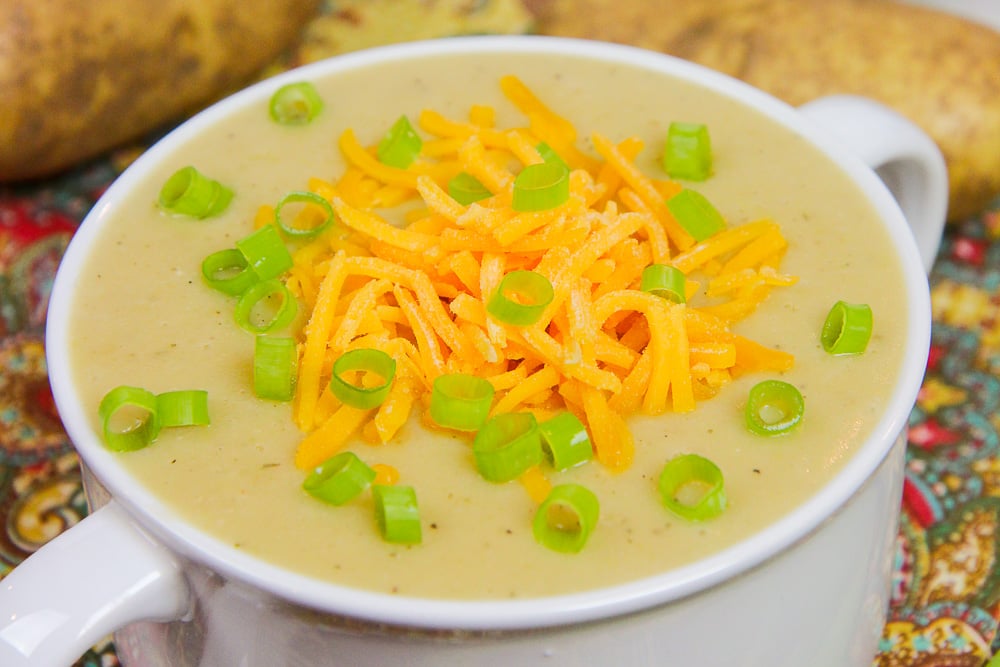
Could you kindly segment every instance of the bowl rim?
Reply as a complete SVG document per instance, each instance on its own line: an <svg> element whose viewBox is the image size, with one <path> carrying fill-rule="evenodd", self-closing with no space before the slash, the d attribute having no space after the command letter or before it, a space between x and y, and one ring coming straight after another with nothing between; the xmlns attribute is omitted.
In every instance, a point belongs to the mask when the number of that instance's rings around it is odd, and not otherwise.
<svg viewBox="0 0 1000 667"><path fill-rule="evenodd" d="M299 605L334 614L386 624L429 629L518 630L591 621L634 612L678 600L716 586L766 562L808 536L847 503L876 470L905 426L920 387L930 340L930 304L926 278L915 242L895 201L873 171L811 125L794 108L741 81L688 61L635 47L581 39L528 35L457 37L382 46L336 56L293 69L254 84L197 113L154 144L115 180L86 216L68 247L53 283L46 330L47 359L54 398L69 435L85 465L139 525L181 555L215 571ZM679 568L622 584L577 593L519 600L437 600L376 593L311 579L243 553L181 520L176 513L133 480L99 442L69 381L69 345L71 337L67 321L75 279L91 243L120 198L169 152L170 143L195 135L235 111L267 99L276 88L291 81L332 76L343 71L403 59L470 53L511 53L564 55L604 60L655 71L700 84L766 114L802 136L846 170L880 214L900 255L909 305L904 363L887 409L866 442L822 489L793 511L761 531L720 552Z"/></svg>

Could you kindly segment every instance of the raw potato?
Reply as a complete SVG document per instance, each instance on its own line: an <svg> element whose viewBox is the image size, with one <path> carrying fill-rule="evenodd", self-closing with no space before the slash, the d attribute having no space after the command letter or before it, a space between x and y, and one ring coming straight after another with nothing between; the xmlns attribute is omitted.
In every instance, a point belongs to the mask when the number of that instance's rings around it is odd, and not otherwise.
<svg viewBox="0 0 1000 667"><path fill-rule="evenodd" d="M626 2L619 0L526 0L538 19L539 33L583 37L633 44L672 54L733 75L796 105L826 94L849 93L864 95L887 104L917 123L939 144L948 165L950 184L949 219L956 220L980 213L1000 189L1000 32L946 13L887 0L665 0Z"/></svg>
<svg viewBox="0 0 1000 667"><path fill-rule="evenodd" d="M0 182L47 175L137 137L240 86L290 44L316 12L319 0L102 0L82 3L74 0L2 0L0 10Z"/></svg>

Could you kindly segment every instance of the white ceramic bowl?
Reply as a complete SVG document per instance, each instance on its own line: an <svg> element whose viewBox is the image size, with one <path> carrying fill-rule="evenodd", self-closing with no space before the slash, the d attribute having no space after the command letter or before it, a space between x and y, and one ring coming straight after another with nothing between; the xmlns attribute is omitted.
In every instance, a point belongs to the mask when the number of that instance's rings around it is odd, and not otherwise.
<svg viewBox="0 0 1000 667"><path fill-rule="evenodd" d="M4 580L0 600L0 665L64 665L111 630L126 665L192 667L340 664L349 665L561 665L565 664L837 666L870 664L884 623L891 554L900 499L905 427L923 375L929 341L930 311L925 270L933 259L944 218L946 190L943 160L932 142L905 119L865 99L829 97L796 110L730 78L666 56L615 45L537 37L475 37L394 46L333 58L258 84L202 112L147 152L115 182L83 223L66 254L53 290L47 342L51 380L59 411L85 465L88 496L97 511L34 555ZM611 61L697 82L762 112L810 140L855 181L879 213L904 265L909 319L904 365L888 407L865 445L824 488L781 520L733 547L677 570L610 588L542 599L478 602L430 601L358 591L309 579L252 558L189 526L128 475L94 435L68 372L68 313L77 272L109 213L176 142L223 122L232 110L263 102L282 83L301 78L317 80L371 64L440 55L460 58L468 52L560 54Z"/></svg>

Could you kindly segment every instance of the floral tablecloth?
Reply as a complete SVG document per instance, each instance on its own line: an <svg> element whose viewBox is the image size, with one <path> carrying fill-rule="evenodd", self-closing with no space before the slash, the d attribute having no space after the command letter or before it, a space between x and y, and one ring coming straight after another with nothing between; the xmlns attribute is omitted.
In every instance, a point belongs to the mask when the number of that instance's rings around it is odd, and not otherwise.
<svg viewBox="0 0 1000 667"><path fill-rule="evenodd" d="M898 532L890 614L874 664L883 667L980 667L1000 645L1000 431L1000 204L1000 199L978 215L948 227L931 279L934 314L932 349L923 387L911 418L902 514ZM77 460L53 404L44 357L44 329L47 301L54 273L74 230L101 194L146 144L122 149L53 179L27 185L0 187L0 577L50 539L82 519L87 512ZM109 667L119 664L110 637L83 656L77 665Z"/></svg>

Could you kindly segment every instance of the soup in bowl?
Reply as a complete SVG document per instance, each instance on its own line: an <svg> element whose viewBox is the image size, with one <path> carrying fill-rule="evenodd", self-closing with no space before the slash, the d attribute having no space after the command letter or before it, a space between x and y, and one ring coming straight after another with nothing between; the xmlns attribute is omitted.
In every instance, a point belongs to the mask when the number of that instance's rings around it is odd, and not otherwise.
<svg viewBox="0 0 1000 667"><path fill-rule="evenodd" d="M826 100L802 113L711 71L646 51L589 42L528 37L458 39L377 49L307 66L248 89L191 119L143 155L108 191L74 237L54 286L47 341L54 396L88 473L88 494L98 511L70 533L92 533L95 586L129 600L90 632L115 630L126 665L312 664L329 653L345 664L475 664L686 661L719 665L739 655L761 664L867 664L873 655L884 617L906 421L921 379L930 335L926 274L943 218L944 170L931 142L889 111L857 99ZM855 148L894 185L921 242L920 251L890 191L845 145ZM42 552L16 574L25 579L56 565Z"/></svg>

